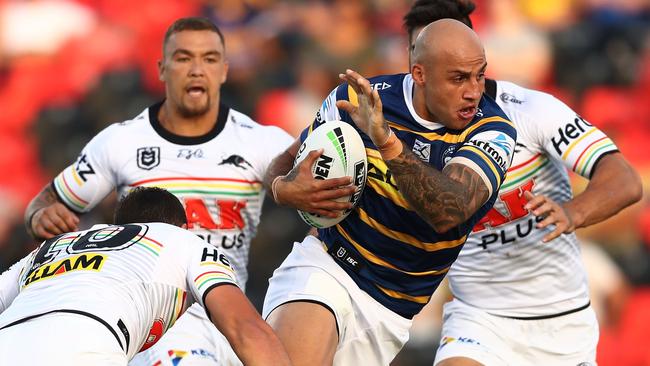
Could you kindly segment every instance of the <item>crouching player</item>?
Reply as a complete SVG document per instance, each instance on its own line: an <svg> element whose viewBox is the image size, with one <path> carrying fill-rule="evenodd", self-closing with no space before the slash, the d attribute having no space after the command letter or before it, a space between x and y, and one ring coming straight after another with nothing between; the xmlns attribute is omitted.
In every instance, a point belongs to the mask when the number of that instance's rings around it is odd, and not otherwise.
<svg viewBox="0 0 650 366"><path fill-rule="evenodd" d="M153 345L180 315L190 302L196 301L203 306L209 319L225 335L238 357L247 365L289 365L288 357L270 327L264 322L237 285L234 273L227 258L221 251L180 227L186 224L185 210L175 196L161 188L138 188L125 197L116 210L115 225L59 235L42 243L39 247L0 276L0 365L124 365L139 351ZM29 339L40 339L36 347Z"/></svg>

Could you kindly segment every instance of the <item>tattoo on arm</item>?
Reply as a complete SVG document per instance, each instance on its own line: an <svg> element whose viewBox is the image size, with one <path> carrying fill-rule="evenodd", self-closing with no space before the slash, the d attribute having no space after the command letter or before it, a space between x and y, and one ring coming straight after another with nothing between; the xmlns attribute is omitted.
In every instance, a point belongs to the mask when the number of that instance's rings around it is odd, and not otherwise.
<svg viewBox="0 0 650 366"><path fill-rule="evenodd" d="M31 226L31 222L34 215L37 211L41 209L49 206L60 201L56 193L53 188L52 184L47 184L43 189L37 196L33 198L26 209L24 217L24 223L27 230L30 235L34 236Z"/></svg>
<svg viewBox="0 0 650 366"><path fill-rule="evenodd" d="M467 166L460 164L452 164L444 168L444 173L439 171L432 167L425 164L410 151L405 148L399 156L387 162L389 168L401 193L416 212L439 232L444 232L467 220L488 199L488 189L480 176Z"/></svg>
<svg viewBox="0 0 650 366"><path fill-rule="evenodd" d="M268 168L264 178L264 185L268 192L270 192L272 183L275 177L286 174L292 169L293 165L294 157L288 152L286 151L281 154L275 158L273 160Z"/></svg>

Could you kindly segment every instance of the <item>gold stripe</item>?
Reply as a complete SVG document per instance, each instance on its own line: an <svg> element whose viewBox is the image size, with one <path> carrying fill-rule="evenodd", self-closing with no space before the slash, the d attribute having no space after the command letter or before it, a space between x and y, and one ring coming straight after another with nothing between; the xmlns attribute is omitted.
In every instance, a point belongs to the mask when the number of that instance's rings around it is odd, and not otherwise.
<svg viewBox="0 0 650 366"><path fill-rule="evenodd" d="M374 285L389 296L394 298L406 300L422 304L427 304L431 296L413 296L385 288L377 284Z"/></svg>
<svg viewBox="0 0 650 366"><path fill-rule="evenodd" d="M466 235L456 240L434 242L434 243L422 242L410 235L405 233L392 230L385 226L368 215L363 209L359 208L358 210L359 216L362 221L382 234L390 238L410 245L429 252L433 252L439 250L453 248L463 244L466 238Z"/></svg>
<svg viewBox="0 0 650 366"><path fill-rule="evenodd" d="M573 149L578 145L580 141L581 141L589 135L597 130L598 129L594 128L592 130L586 133L582 136L573 142L569 147L562 155L562 159L565 160Z"/></svg>
<svg viewBox="0 0 650 366"><path fill-rule="evenodd" d="M390 184L379 179L370 177L367 181L367 185L380 195L390 200L395 204L406 209L411 209L409 204L399 192ZM373 156L367 152L376 150L366 149L368 157L368 163L373 165L377 171L373 173L379 174L385 177L388 170L386 163L380 158Z"/></svg>
<svg viewBox="0 0 650 366"><path fill-rule="evenodd" d="M359 106L358 100L358 96L357 95L353 88L349 85L348 86L348 99L351 104L355 106Z"/></svg>
<svg viewBox="0 0 650 366"><path fill-rule="evenodd" d="M364 248L351 238L347 232L339 225L337 225L336 228L341 235L349 242L361 253L364 258L377 265L390 268L409 275L416 276L422 276L439 275L445 273L449 270L449 267L441 270L434 270L422 272L411 272L400 269L378 257L371 252Z"/></svg>
<svg viewBox="0 0 650 366"><path fill-rule="evenodd" d="M469 127L460 134L459 135L447 133L440 135L436 133L419 132L406 128L406 127L396 123L388 121L390 127L395 129L409 132L425 138L432 141L439 140L449 143L456 143L466 140L467 135L479 127L491 122L502 122L507 124L514 128L514 123L497 116L486 118Z"/></svg>
<svg viewBox="0 0 650 366"><path fill-rule="evenodd" d="M547 160L545 156L541 156L534 160L529 164L516 170L516 173L513 174L513 171L509 171L507 176L506 181L509 182L519 178L519 177L524 176L530 172L536 169L544 163Z"/></svg>
<svg viewBox="0 0 650 366"><path fill-rule="evenodd" d="M480 157L485 161L492 171L497 181L497 189L501 184L501 177L498 173L494 166L494 163L492 163L492 159L488 157L486 153L479 149L473 146L469 145L465 146L458 150L468 150L472 151Z"/></svg>
<svg viewBox="0 0 650 366"><path fill-rule="evenodd" d="M78 172L77 174L76 169L72 168L72 174L74 179L79 186L82 186L83 184L83 183L78 175Z"/></svg>

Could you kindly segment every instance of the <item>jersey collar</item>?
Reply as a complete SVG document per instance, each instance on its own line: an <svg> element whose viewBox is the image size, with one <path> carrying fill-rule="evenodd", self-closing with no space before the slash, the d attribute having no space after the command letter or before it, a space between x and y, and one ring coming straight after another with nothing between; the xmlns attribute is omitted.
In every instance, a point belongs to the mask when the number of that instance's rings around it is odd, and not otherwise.
<svg viewBox="0 0 650 366"><path fill-rule="evenodd" d="M413 105L413 90L414 82L411 74L406 74L403 83L403 90L404 100L407 107L413 119L422 126L430 130L435 130L446 127L444 125L436 122L432 122L424 119L419 116L416 112Z"/></svg>
<svg viewBox="0 0 650 366"><path fill-rule="evenodd" d="M148 108L149 120L152 127L160 137L172 143L180 145L198 145L209 141L213 139L224 129L230 109L227 105L221 104L219 106L219 112L215 124L211 130L204 135L196 136L181 136L173 133L165 129L160 123L158 119L158 114L164 101L164 100L153 105Z"/></svg>

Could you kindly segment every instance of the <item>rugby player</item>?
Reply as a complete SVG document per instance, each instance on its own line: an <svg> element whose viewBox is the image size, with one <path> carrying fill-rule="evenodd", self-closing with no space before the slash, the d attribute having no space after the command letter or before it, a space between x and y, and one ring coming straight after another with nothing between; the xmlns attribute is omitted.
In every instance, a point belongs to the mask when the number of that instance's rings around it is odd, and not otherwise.
<svg viewBox="0 0 650 366"><path fill-rule="evenodd" d="M499 105L517 128L518 137L513 162L501 187L495 205L474 227L466 243L448 274L453 300L444 307L442 338L436 356L435 365L594 365L599 334L597 320L590 304L586 274L581 260L579 244L574 233L575 229L592 225L608 218L641 198L642 188L639 176L625 159L611 139L559 100L548 94L505 81L486 79L485 94ZM422 29L430 23L445 18L452 18L472 26L469 16L474 9L474 3L458 0L417 0L404 17L404 25L408 33L411 58L415 40ZM568 174L568 169L590 180L584 192L573 197Z"/></svg>
<svg viewBox="0 0 650 366"><path fill-rule="evenodd" d="M235 274L225 253L178 226L186 226L185 209L174 195L160 188L137 188L122 200L115 212L115 225L62 234L47 240L29 255L13 266L0 277L0 365L125 365L138 351L155 343L185 309L188 301L197 302L211 321L226 337L241 360L247 364L266 365L289 365L287 355L271 328L265 323L237 285Z"/></svg>
<svg viewBox="0 0 650 366"><path fill-rule="evenodd" d="M248 275L247 267L250 244L258 225L265 193L262 184L263 176L272 158L291 144L292 139L285 131L273 126L263 126L221 102L220 88L227 78L228 65L222 32L211 22L203 18L184 18L176 21L168 28L163 41L163 56L158 65L161 80L165 85L165 99L147 108L135 118L109 126L92 139L84 148L76 161L62 172L33 199L25 213L25 225L36 238L45 239L77 229L78 215L89 211L116 188L121 197L134 187L155 186L167 189L181 200L185 208L189 229L210 244L228 254L240 285L244 290ZM172 330L154 347L134 360L134 364L151 365L161 360L171 362L170 350L186 353L185 361L192 359L208 361L215 355L222 363L240 364L223 336L216 331L199 306L195 305L189 309Z"/></svg>
<svg viewBox="0 0 650 366"><path fill-rule="evenodd" d="M324 101L313 122L290 148L274 160L266 175L265 185L272 190L278 203L319 214L332 213L342 209L323 196L329 193L314 188L310 166L302 163L292 169L293 161L302 140L315 128L326 121L340 119L353 125L361 132L368 156L368 180L357 207L337 226L318 230L318 238L308 235L302 243L295 243L292 251L273 276L265 299L263 315L275 330L295 365L388 365L406 341L412 317L425 305L454 260L473 226L491 208L510 162L516 138L515 129L492 99L483 97L484 73L487 66L482 45L473 30L454 20L443 20L427 26L417 39L413 66L410 74L379 76L368 80L350 69L340 76L346 83L337 87Z"/></svg>

